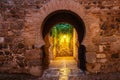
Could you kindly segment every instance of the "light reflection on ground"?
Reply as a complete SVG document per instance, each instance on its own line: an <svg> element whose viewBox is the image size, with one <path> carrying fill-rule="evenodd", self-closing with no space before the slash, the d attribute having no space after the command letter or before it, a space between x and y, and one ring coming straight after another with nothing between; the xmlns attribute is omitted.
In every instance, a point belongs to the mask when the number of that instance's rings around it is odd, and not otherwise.
<svg viewBox="0 0 120 80"><path fill-rule="evenodd" d="M70 69L68 68L64 68L60 69L60 75L62 76L59 76L59 80L68 80L69 78L68 77L70 73Z"/></svg>
<svg viewBox="0 0 120 80"><path fill-rule="evenodd" d="M77 66L77 61L72 57L59 57L55 58L55 60L51 60L50 63L49 68L57 68L62 69L63 68L74 69L78 69Z"/></svg>
<svg viewBox="0 0 120 80"><path fill-rule="evenodd" d="M80 72L80 71L77 67L77 63L73 57L57 57L56 59L51 61L50 65L48 70L45 71L44 76L47 80L47 77L49 80L49 76L50 77L54 78L51 80L69 80L70 76L72 75L76 76L74 75L78 76L75 74L79 74Z"/></svg>

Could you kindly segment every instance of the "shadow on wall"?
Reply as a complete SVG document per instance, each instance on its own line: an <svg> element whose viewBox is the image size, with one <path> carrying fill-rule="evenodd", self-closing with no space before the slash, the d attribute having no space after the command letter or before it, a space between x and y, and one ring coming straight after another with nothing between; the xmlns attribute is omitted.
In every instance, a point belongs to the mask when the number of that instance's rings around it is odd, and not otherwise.
<svg viewBox="0 0 120 80"><path fill-rule="evenodd" d="M78 60L78 66L81 70L86 71L86 54L85 56L86 51L86 47L84 45L80 45L78 49L78 58L79 62Z"/></svg>
<svg viewBox="0 0 120 80"><path fill-rule="evenodd" d="M43 58L42 56L42 61L43 69L47 69L49 66L49 56L46 51L45 45L41 47Z"/></svg>

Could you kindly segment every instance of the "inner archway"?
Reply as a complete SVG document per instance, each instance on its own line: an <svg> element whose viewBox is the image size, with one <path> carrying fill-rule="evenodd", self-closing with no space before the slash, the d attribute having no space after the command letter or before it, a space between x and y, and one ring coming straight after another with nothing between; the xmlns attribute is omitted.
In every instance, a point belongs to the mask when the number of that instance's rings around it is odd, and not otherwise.
<svg viewBox="0 0 120 80"><path fill-rule="evenodd" d="M74 48L75 50L77 46L78 48L77 44L78 46L83 40L85 33L85 28L83 20L79 17L81 16L79 16L73 12L68 10L58 10L60 11L56 11L48 15L45 19L42 26L42 30L43 38L46 44L44 46L44 51L43 51L45 55L44 60L46 61L45 64L46 62L48 67L49 66L50 60L54 60L56 56L57 57L68 56L73 56L77 62L78 58L78 52L76 49L74 52ZM72 36L74 32L76 36L75 37L77 38L73 38L70 40L71 44L71 45L73 44L74 46L71 46L68 48L68 51L66 49L64 50L65 47L62 47L59 45L56 46L55 44L60 44L58 43L63 41L62 45L66 40L67 41L65 38L67 38L67 35L65 34L59 34L57 35L62 35L62 38L60 39L63 39L54 43L51 42L51 40L54 41L51 39L50 41L50 35L52 34L52 36L53 36L52 32L50 31L52 30L56 27L54 26L61 26L59 25L65 26L63 25L67 25L71 26L71 28L66 29L68 30L68 32L70 31L67 29L71 29L72 28L72 32L69 33L72 34ZM51 43L54 44L55 48L53 48L53 45L51 48ZM51 54L50 50L51 51L53 50L56 52L52 52L55 54ZM66 55L67 52L68 52L69 55ZM59 50L54 50L54 49L58 49ZM73 43L72 41L74 41L74 44ZM65 54L64 53L66 51L67 51ZM55 38L57 37L53 37L54 38ZM50 57L53 56L52 58ZM54 39L56 40L58 39ZM67 45L66 47L68 47ZM57 51L57 55L56 53ZM73 39L75 40L72 40ZM70 48L71 47L73 48ZM63 51L63 54L62 52ZM76 54L73 54L74 53Z"/></svg>
<svg viewBox="0 0 120 80"><path fill-rule="evenodd" d="M54 25L50 32L50 38L49 36L50 46L52 48L49 49L49 53L54 55L55 58L56 57L73 57L73 55L75 52L75 45L76 41L75 43L76 37L75 35L76 31L74 29L73 25L70 25L72 24L61 22L63 23L59 23L55 25ZM52 60L53 56L50 57Z"/></svg>

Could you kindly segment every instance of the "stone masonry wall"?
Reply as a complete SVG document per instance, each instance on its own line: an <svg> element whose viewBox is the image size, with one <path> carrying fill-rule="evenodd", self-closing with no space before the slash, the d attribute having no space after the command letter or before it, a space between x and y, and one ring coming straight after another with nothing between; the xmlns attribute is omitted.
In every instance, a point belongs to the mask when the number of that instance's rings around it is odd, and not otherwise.
<svg viewBox="0 0 120 80"><path fill-rule="evenodd" d="M84 6L85 6L87 14L88 13L89 15L89 13L94 15L94 16L100 20L99 26L100 25L99 35L94 36L92 41L95 46L97 46L98 50L93 53L94 54L89 54L87 55L88 61L87 68L88 66L88 71L93 72L119 72L120 70L119 65L120 67L120 61L119 63L120 57L120 42L119 44L120 40L120 1L118 0L96 0L98 1L92 0L88 2L87 0L85 1L78 1ZM97 30L95 27L93 30L93 32L95 28L96 30L97 32ZM95 31L94 34L96 34ZM91 60L92 59L94 60Z"/></svg>
<svg viewBox="0 0 120 80"><path fill-rule="evenodd" d="M24 40L21 36L20 38L24 25L25 10L21 4L21 2L18 2L20 3L10 0L1 0L0 3L0 58L1 56L0 61L1 59L0 64L0 71L3 72L20 72L25 70L18 70L21 69L26 66L24 55L26 47L24 44Z"/></svg>
<svg viewBox="0 0 120 80"><path fill-rule="evenodd" d="M1 0L0 3L0 72L15 73L30 73L34 75L38 75L40 76L42 68L42 59L42 55L40 55L41 51L38 49L34 48L34 45L28 45L26 42L25 38L23 37L22 36L23 31L26 29L25 23L25 19L26 11L27 9L31 9L33 5L34 1L31 2L31 0L26 1L22 0ZM45 2L40 0L40 3L42 3Z"/></svg>
<svg viewBox="0 0 120 80"><path fill-rule="evenodd" d="M35 33L35 27L29 29L29 27L33 27L31 26L35 24L27 25L25 20L26 14L27 13L31 13L31 11L36 11L40 9L45 4L49 3L52 0L1 0L0 3L0 72L17 73L30 73L34 75L38 75L38 74L42 73L42 62L42 51L39 49L35 47ZM96 19L99 21L99 24L97 23L91 25L90 27L89 27L92 33L87 34L85 35L90 35L91 39L90 43L85 43L87 48L87 55L86 53L87 61L87 70L90 72L120 72L120 0L73 0L77 3L78 3L83 6L87 15L95 17L95 20L90 20L96 23ZM92 49L90 45L90 44L94 46L96 50ZM99 26L98 28L92 27L91 26L97 26L95 25ZM31 22L32 20L33 19L29 20ZM91 34L95 35L91 36ZM87 25L87 23L84 24ZM98 33L97 35L95 34Z"/></svg>

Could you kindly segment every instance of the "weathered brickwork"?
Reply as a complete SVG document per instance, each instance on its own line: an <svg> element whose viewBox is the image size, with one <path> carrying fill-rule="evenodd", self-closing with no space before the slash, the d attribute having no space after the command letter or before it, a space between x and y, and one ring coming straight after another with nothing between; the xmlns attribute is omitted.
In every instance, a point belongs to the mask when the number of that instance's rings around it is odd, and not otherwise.
<svg viewBox="0 0 120 80"><path fill-rule="evenodd" d="M67 4L67 0L14 0L1 0L0 3L0 72L17 73L29 73L34 75L38 75L42 74L43 70L43 53L41 49L41 47L45 44L42 38L37 36L41 36L41 26L43 21L47 16L48 15L56 10L67 9L71 10L81 17L83 19L86 29L86 34L83 43L86 47L87 51L86 56L87 64L86 64L88 72L94 72L92 73L101 72L106 72L104 73L113 72L120 72L120 0L68 0L69 4ZM63 4L62 7L58 4ZM80 7L75 7L80 5L82 8Z"/></svg>

